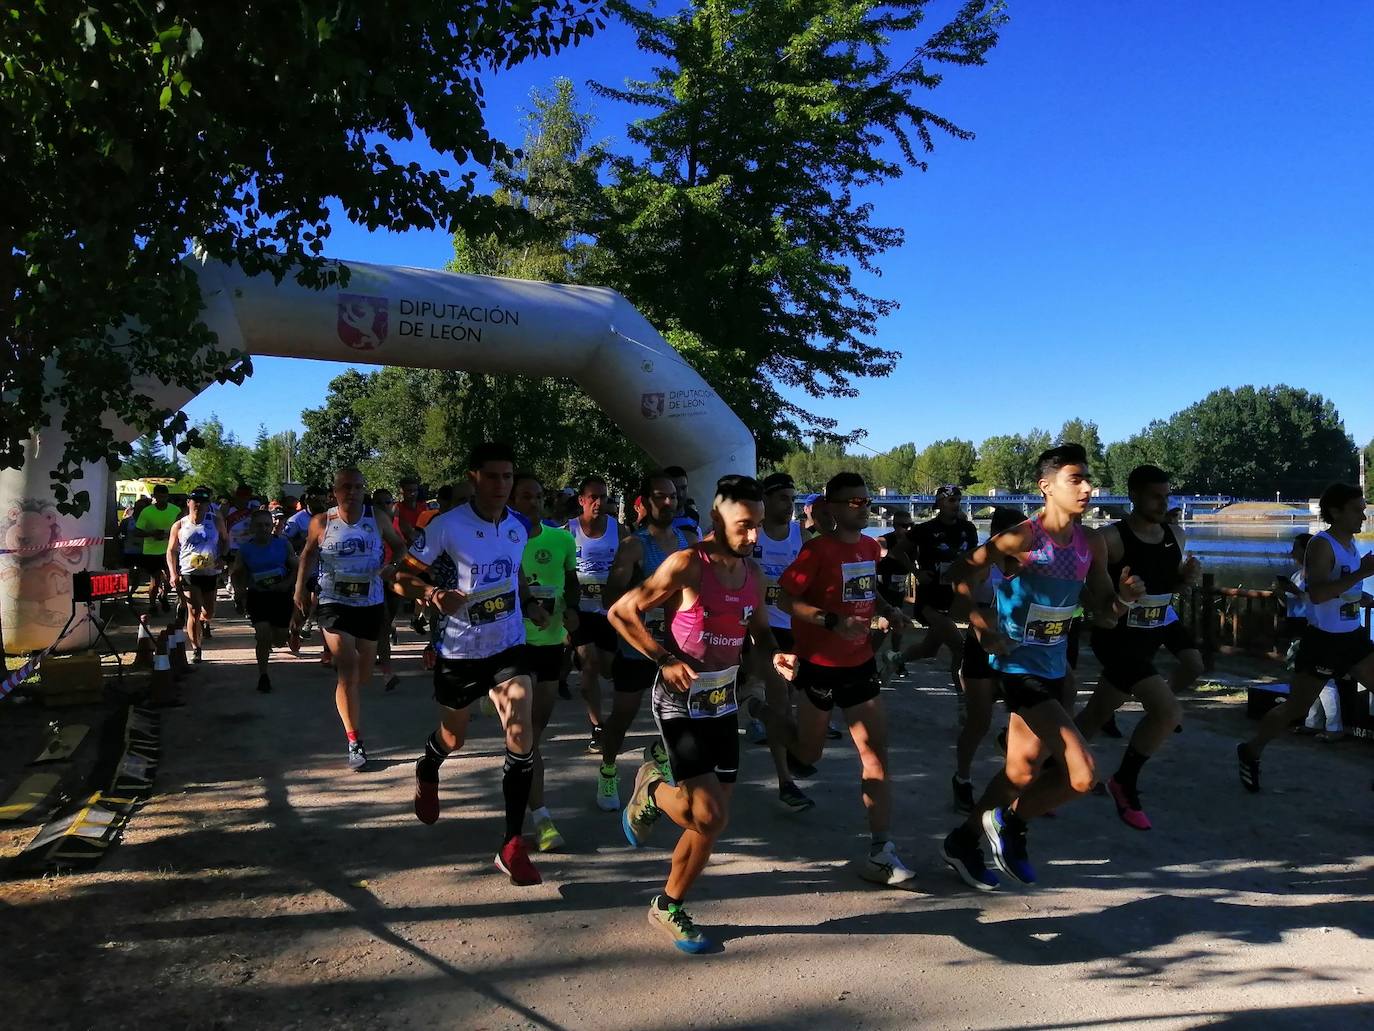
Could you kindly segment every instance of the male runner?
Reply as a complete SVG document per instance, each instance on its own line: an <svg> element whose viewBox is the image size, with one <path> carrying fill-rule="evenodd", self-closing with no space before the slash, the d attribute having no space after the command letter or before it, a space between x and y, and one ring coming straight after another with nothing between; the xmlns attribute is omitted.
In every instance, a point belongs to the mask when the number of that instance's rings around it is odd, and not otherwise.
<svg viewBox="0 0 1374 1031"><path fill-rule="evenodd" d="M689 531L698 539L702 536L699 515L688 491L689 481L687 473L683 466L667 466L664 471L673 481L677 499L677 507L676 516L673 522L673 528Z"/></svg>
<svg viewBox="0 0 1374 1031"><path fill-rule="evenodd" d="M784 572L796 559L803 545L801 526L794 519L796 491L792 477L786 473L774 473L764 479L762 486L764 497L764 516L754 551L754 558L762 574L769 625L780 650L790 655L796 651L791 616L779 607L780 591L779 582ZM750 720L750 740L768 744L777 776L779 800L790 810L800 812L812 808L816 803L795 784L788 767L787 751L781 742L770 741L761 720ZM765 680L771 666L771 656L751 650L749 654L751 676Z"/></svg>
<svg viewBox="0 0 1374 1031"><path fill-rule="evenodd" d="M226 570L232 566L240 546L250 535L250 522L253 512L260 506L252 494L252 489L249 485L241 483L236 488L233 500L220 514L228 531L228 552L226 556ZM233 598L235 609L240 616L246 613L244 596L234 591Z"/></svg>
<svg viewBox="0 0 1374 1031"><path fill-rule="evenodd" d="M181 509L169 503L169 487L164 484L156 484L152 491L152 503L143 509L135 522L133 535L142 545L142 568L149 578L149 612L154 613L159 604L162 612L169 612L168 585L170 581L168 559L170 530L182 516Z"/></svg>
<svg viewBox="0 0 1374 1031"><path fill-rule="evenodd" d="M362 685L370 679L385 612L383 601L383 546L387 545L400 554L406 547L388 520L378 518L366 500L365 480L358 469L346 466L335 473L333 491L336 506L313 517L297 569L294 602L302 620L311 604L311 586L319 575L317 618L336 671L335 704L347 737L347 767L355 772L364 769L368 760L360 729L360 694Z"/></svg>
<svg viewBox="0 0 1374 1031"><path fill-rule="evenodd" d="M559 848L564 842L544 801L544 763L539 745L554 708L567 643L567 625L576 626L579 588L576 572L576 546L569 531L545 526L540 522L543 494L542 482L531 472L516 472L514 478L510 505L526 528L527 541L522 554L521 569L529 591L529 611L540 607L548 618L542 626L525 615L526 659L534 685L532 712L535 746L535 768L528 804L535 828L537 845L541 853Z"/></svg>
<svg viewBox="0 0 1374 1031"><path fill-rule="evenodd" d="M403 476L399 483L402 498L395 504L395 515L398 521L398 528L403 537L408 543L413 540L415 531L420 527L420 516L428 510L427 506L420 498L420 482L415 476Z"/></svg>
<svg viewBox="0 0 1374 1031"><path fill-rule="evenodd" d="M1103 622L1114 623L1144 591L1144 583L1124 569L1117 590L1108 578L1106 542L1078 521L1092 497L1086 451L1078 444L1063 444L1042 453L1037 460L1037 481L1046 501L1042 513L1000 533L953 565L948 577L999 680L1010 717L1005 767L992 779L967 821L946 836L941 855L966 883L982 891L995 890L1000 880L986 867L979 842L980 829L986 831L998 869L1024 886L1037 881L1026 850L1027 822L1066 802L1090 792L1096 776L1092 754L1061 700L1066 673L1069 624L1087 585L1086 602ZM1005 576L996 588L996 617L974 605L980 583L999 564Z"/></svg>
<svg viewBox="0 0 1374 1031"><path fill-rule="evenodd" d="M643 481L641 495L645 500L646 524L621 542L608 576L605 601L610 605L629 589L650 577L669 556L696 543L696 535L677 526L677 499L674 481L665 471L649 473ZM596 803L602 811L619 812L620 804L617 758L627 732L639 710L644 693L653 685L658 668L622 636L613 666L613 699L611 712L603 726L601 763L598 769ZM665 614L661 608L646 613L645 622L654 641L662 642ZM644 754L661 763L667 756L656 741Z"/></svg>
<svg viewBox="0 0 1374 1031"><path fill-rule="evenodd" d="M542 878L529 858L521 833L535 773L536 739L532 715L533 689L527 663L524 612L540 628L549 621L542 606L529 607L521 567L527 536L521 521L507 509L514 478L513 452L504 444L490 442L476 445L468 462L475 493L470 502L438 517L418 533L396 576L396 589L406 597L423 602L442 614L434 678L435 701L440 705L440 721L416 765L415 814L422 823L433 824L440 817L438 782L441 763L464 743L472 703L487 695L494 702L504 727L506 748L502 784L505 806L505 831L493 864L519 886L539 884Z"/></svg>
<svg viewBox="0 0 1374 1031"><path fill-rule="evenodd" d="M878 563L878 591L881 598L904 615L892 628L885 647L881 649L877 657L880 685L886 685L894 674L903 668L902 644L903 632L910 625L905 616L908 597L920 600L913 590L921 571L916 566L916 545L912 535L914 527L912 516L907 512L899 511L893 515L892 530L878 539L884 552Z"/></svg>
<svg viewBox="0 0 1374 1031"><path fill-rule="evenodd" d="M188 494L188 513L177 520L169 530L166 554L166 564L172 590L186 596L187 620L187 635L193 647L193 662L202 662L203 628L213 616L217 586L228 538L222 518L208 510L212 492L206 487L197 487Z"/></svg>
<svg viewBox="0 0 1374 1031"><path fill-rule="evenodd" d="M638 771L632 796L621 817L626 837L635 848L643 844L662 812L682 828L664 890L649 903L648 920L667 934L679 950L690 953L706 952L712 945L683 908L684 897L703 870L727 822L739 757L736 683L744 640L750 638L754 647L772 656L777 647L768 625L759 573L750 560L763 514L762 491L756 479L729 475L718 482L711 512L712 537L666 557L649 579L625 592L613 605L608 616L620 635L659 668L652 689L652 707L667 753L673 781L669 784L656 762L647 758ZM779 740L789 737L772 708L751 697L753 713L762 714ZM644 619L661 606L667 614L663 642L656 641ZM773 695L785 697L785 688L774 675ZM790 670L791 655L774 661Z"/></svg>
<svg viewBox="0 0 1374 1031"><path fill-rule="evenodd" d="M1181 724L1181 707L1169 685L1154 667L1154 656L1162 644L1172 611L1172 600L1180 585L1195 578L1199 567L1196 558L1186 558L1183 532L1168 521L1169 474L1155 465L1140 465L1130 472L1127 483L1132 509L1125 518L1098 531L1106 544L1109 576L1116 581L1126 567L1143 581L1145 592L1114 627L1093 627L1090 644L1103 669L1097 687L1075 721L1081 735L1088 741L1130 696L1134 696L1144 708L1144 717L1137 723L1116 773L1107 780L1106 787L1124 824L1137 830L1149 830L1152 826L1140 803L1137 778L1144 765Z"/></svg>
<svg viewBox="0 0 1374 1031"><path fill-rule="evenodd" d="M978 747L990 729L992 713L998 693L998 685L995 672L989 665L987 653L978 642L977 636L971 626L965 633L960 674L966 706L965 716L956 741L956 769L951 782L954 809L958 812L968 814L974 812L975 800L971 778L971 766ZM975 593L975 604L988 616L995 603L995 591L1003 576L1001 565L995 564L990 567L988 578L980 583ZM994 507L991 518L990 539L1024 521L1025 517L1020 511L1006 507Z"/></svg>
<svg viewBox="0 0 1374 1031"><path fill-rule="evenodd" d="M600 678L611 674L616 648L616 636L606 618L606 607L603 595L609 572L619 546L621 534L617 521L606 512L607 484L600 476L587 476L580 485L577 498L582 513L566 525L576 544L577 570L581 593L578 626L570 638L580 663L582 695L586 704L591 730L588 750L599 753L602 749L601 702Z"/></svg>
<svg viewBox="0 0 1374 1031"><path fill-rule="evenodd" d="M272 690L268 669L272 648L286 645L293 614L292 593L297 563L295 551L285 537L272 535L273 518L270 512L260 507L250 519L250 537L241 545L231 570L231 579L236 582L239 593L245 598L249 621L254 628L256 656L259 674L257 690L265 694Z"/></svg>
<svg viewBox="0 0 1374 1031"><path fill-rule="evenodd" d="M887 769L887 721L879 693L870 629L875 614L891 623L904 617L877 594L877 563L882 554L878 542L862 533L869 521L870 499L862 476L844 471L831 478L825 489L826 504L836 525L835 532L808 540L779 580L779 609L791 616L798 662L796 685L799 689L798 746L792 753L794 770L799 773L819 760L823 752L830 712L841 709L861 763L861 790L873 841L859 873L865 880L893 887L908 885L916 875L903 864L890 837L891 795Z"/></svg>
<svg viewBox="0 0 1374 1031"><path fill-rule="evenodd" d="M977 547L977 533L972 521L964 517L961 506L962 490L956 485L944 485L937 489L935 495L935 516L914 526L910 535L915 551L917 569L917 599L914 608L916 619L930 630L924 642L906 650L903 659L933 658L942 644L950 652L950 673L957 691L959 686L958 673L962 659L962 634L949 614L954 594L946 575L954 561Z"/></svg>
<svg viewBox="0 0 1374 1031"><path fill-rule="evenodd" d="M1315 534L1305 550L1304 565L1308 601L1307 626L1302 630L1295 656L1288 699L1265 714L1251 739L1237 746L1241 785L1251 793L1260 792L1260 757L1265 746L1291 724L1303 719L1328 680L1350 677L1374 691L1374 644L1361 622L1362 583L1374 573L1374 553L1360 553L1354 536L1363 528L1367 503L1359 487L1337 482L1329 486L1321 495L1318 508L1329 529Z"/></svg>
<svg viewBox="0 0 1374 1031"><path fill-rule="evenodd" d="M141 496L132 505L118 525L121 547L123 567L128 571L128 584L125 600L132 605L134 593L138 585L138 576L143 567L143 541L136 536L135 531L138 517L146 507L151 504L151 499L146 496Z"/></svg>

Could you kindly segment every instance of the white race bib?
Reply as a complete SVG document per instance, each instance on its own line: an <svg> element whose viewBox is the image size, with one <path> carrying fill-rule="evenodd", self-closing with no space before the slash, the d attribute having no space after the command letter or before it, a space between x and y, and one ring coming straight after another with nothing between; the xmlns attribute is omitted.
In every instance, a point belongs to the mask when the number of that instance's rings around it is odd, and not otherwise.
<svg viewBox="0 0 1374 1031"><path fill-rule="evenodd" d="M515 587L513 581L507 580L493 586L467 596L466 606L469 622L474 626L486 625L498 622L515 615L518 609Z"/></svg>
<svg viewBox="0 0 1374 1031"><path fill-rule="evenodd" d="M721 671L699 673L688 692L687 705L688 713L691 718L713 718L728 715L737 711L736 684L738 665Z"/></svg>
<svg viewBox="0 0 1374 1031"><path fill-rule="evenodd" d="M1163 626L1167 621L1169 607L1173 598L1173 594L1162 594L1158 595L1144 595L1129 605L1126 626L1141 629L1151 629Z"/></svg>
<svg viewBox="0 0 1374 1031"><path fill-rule="evenodd" d="M1029 607L1022 635L1022 644L1048 647L1062 644L1067 638L1071 621L1076 610L1076 606L1060 607L1047 606L1032 603Z"/></svg>
<svg viewBox="0 0 1374 1031"><path fill-rule="evenodd" d="M608 579L608 571L580 573L578 575L580 591L579 608L583 611L597 612L603 608L603 599L604 589Z"/></svg>

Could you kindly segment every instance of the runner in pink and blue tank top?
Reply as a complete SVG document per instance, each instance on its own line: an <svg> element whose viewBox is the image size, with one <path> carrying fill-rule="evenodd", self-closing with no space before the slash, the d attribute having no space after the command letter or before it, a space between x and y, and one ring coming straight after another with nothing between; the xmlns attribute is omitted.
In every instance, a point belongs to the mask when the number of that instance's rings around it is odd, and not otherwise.
<svg viewBox="0 0 1374 1031"><path fill-rule="evenodd" d="M762 489L752 477L728 476L718 482L711 514L713 534L706 542L669 554L648 579L624 593L609 609L609 620L625 641L657 665L651 703L667 755L671 782L650 756L639 769L631 799L622 814L622 826L632 846L643 845L662 813L683 829L664 890L650 902L648 921L668 935L679 950L695 954L712 947L682 907L685 894L701 873L726 825L739 757L737 709L746 704L736 681L745 638L769 657L777 652L763 595L761 574L751 557L763 518ZM768 723L770 737L795 738L795 729L774 709L753 696L747 706L751 715ZM794 669L793 656L782 656L768 666L770 698L786 699L786 688L775 669ZM646 628L643 617L661 606L667 617L661 641Z"/></svg>
<svg viewBox="0 0 1374 1031"><path fill-rule="evenodd" d="M1096 775L1092 755L1063 703L1070 622L1081 600L1099 624L1114 625L1145 589L1141 580L1124 569L1116 586L1107 572L1107 547L1101 535L1082 526L1081 519L1091 500L1092 488L1085 450L1077 444L1063 444L1042 453L1037 460L1037 481L1045 500L1044 512L997 535L953 566L951 576L960 608L987 654L1010 713L1005 767L992 780L964 823L946 837L941 855L968 885L987 892L999 886L999 877L985 866L979 832L985 833L999 871L1021 885L1033 885L1037 879L1026 848L1027 822L1092 790ZM980 586L995 566L1006 575L995 591L995 614L974 604Z"/></svg>

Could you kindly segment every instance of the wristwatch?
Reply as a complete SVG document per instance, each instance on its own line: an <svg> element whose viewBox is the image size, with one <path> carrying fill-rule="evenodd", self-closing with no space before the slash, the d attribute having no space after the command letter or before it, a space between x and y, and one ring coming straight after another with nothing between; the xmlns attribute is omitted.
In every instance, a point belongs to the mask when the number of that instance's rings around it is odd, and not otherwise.
<svg viewBox="0 0 1374 1031"><path fill-rule="evenodd" d="M840 617L837 613L831 612L825 612L822 624L825 629L833 631L840 621Z"/></svg>

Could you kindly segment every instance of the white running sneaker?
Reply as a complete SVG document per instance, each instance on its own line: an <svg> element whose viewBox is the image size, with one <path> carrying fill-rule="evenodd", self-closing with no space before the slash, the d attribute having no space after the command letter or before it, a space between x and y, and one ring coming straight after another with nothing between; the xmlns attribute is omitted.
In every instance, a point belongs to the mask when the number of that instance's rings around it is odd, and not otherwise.
<svg viewBox="0 0 1374 1031"><path fill-rule="evenodd" d="M879 851L869 854L860 869L859 874L862 878L870 882L896 888L914 888L916 874L902 863L892 842L888 841L884 843Z"/></svg>

